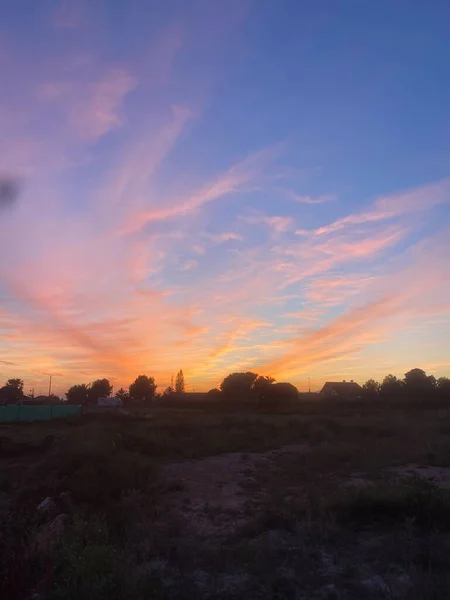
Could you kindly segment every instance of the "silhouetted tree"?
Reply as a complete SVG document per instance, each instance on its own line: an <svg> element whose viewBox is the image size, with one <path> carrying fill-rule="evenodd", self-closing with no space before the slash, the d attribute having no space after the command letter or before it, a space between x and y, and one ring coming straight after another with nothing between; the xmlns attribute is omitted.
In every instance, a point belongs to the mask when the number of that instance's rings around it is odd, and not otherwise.
<svg viewBox="0 0 450 600"><path fill-rule="evenodd" d="M405 373L404 381L405 391L412 396L429 396L435 388L436 384L436 380L434 376L428 376L424 370L417 368L415 368Z"/></svg>
<svg viewBox="0 0 450 600"><path fill-rule="evenodd" d="M8 380L4 386L0 390L0 396L10 403L15 403L19 400L24 396L23 392L23 388L24 384L23 380L19 378L13 378Z"/></svg>
<svg viewBox="0 0 450 600"><path fill-rule="evenodd" d="M377 398L380 392L380 387L381 387L379 383L373 379L370 379L364 383L362 387L363 391L363 394L365 398L370 400L375 399Z"/></svg>
<svg viewBox="0 0 450 600"><path fill-rule="evenodd" d="M130 396L129 392L124 389L125 388L121 388L116 392L115 396L123 403L125 403L129 400Z"/></svg>
<svg viewBox="0 0 450 600"><path fill-rule="evenodd" d="M260 397L264 396L267 393L268 387L272 385L275 381L274 377L266 376L258 376L252 385L252 390Z"/></svg>
<svg viewBox="0 0 450 600"><path fill-rule="evenodd" d="M232 398L238 400L242 397L249 397L252 391L253 385L258 377L257 374L250 372L245 372L241 373L233 373L227 376L220 385L221 390L227 398L234 397Z"/></svg>
<svg viewBox="0 0 450 600"><path fill-rule="evenodd" d="M111 395L113 387L107 378L96 380L90 384L88 391L88 402L93 404L97 403L99 398L109 397Z"/></svg>
<svg viewBox="0 0 450 600"><path fill-rule="evenodd" d="M269 383L265 388L263 393L259 398L262 404L278 405L297 402L299 399L299 394L297 388L292 384L285 382L280 382L278 383Z"/></svg>
<svg viewBox="0 0 450 600"><path fill-rule="evenodd" d="M155 393L157 386L154 378L144 375L139 375L136 379L129 387L130 397L137 400L142 399L149 401L155 397Z"/></svg>
<svg viewBox="0 0 450 600"><path fill-rule="evenodd" d="M67 402L71 404L82 405L86 404L88 400L88 396L89 386L86 384L79 384L71 387L66 393Z"/></svg>
<svg viewBox="0 0 450 600"><path fill-rule="evenodd" d="M403 387L402 381L392 374L388 374L383 380L380 387L380 394L384 397L388 398L397 396L401 391Z"/></svg>
<svg viewBox="0 0 450 600"><path fill-rule="evenodd" d="M173 387L169 386L164 390L163 395L164 396L172 395L175 391Z"/></svg>
<svg viewBox="0 0 450 600"><path fill-rule="evenodd" d="M223 396L223 394L220 389L216 388L213 388L207 392L208 399L215 400L220 400Z"/></svg>
<svg viewBox="0 0 450 600"><path fill-rule="evenodd" d="M184 393L185 391L185 384L183 372L181 369L177 374L176 378L175 387L175 391L178 393Z"/></svg>
<svg viewBox="0 0 450 600"><path fill-rule="evenodd" d="M12 378L7 380L5 387L6 387L10 388L16 392L19 397L23 395L23 391L24 383L22 379L18 378Z"/></svg>
<svg viewBox="0 0 450 600"><path fill-rule="evenodd" d="M437 381L437 388L442 392L447 393L445 394L450 394L450 379L447 377L440 377Z"/></svg>

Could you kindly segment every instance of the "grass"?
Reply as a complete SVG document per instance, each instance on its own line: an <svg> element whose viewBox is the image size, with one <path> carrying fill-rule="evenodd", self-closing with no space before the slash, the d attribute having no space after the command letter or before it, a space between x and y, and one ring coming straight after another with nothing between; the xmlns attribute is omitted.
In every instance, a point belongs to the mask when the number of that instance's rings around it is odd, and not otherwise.
<svg viewBox="0 0 450 600"><path fill-rule="evenodd" d="M413 463L443 467L450 464L450 407L440 404L310 403L295 407L280 408L276 413L237 411L236 407L154 408L151 419L134 416L87 415L77 420L0 426L0 598L10 599L163 599L212 598L310 599L385 598L425 600L450 597L447 557L450 549L450 491L416 477L402 478L394 476L396 468ZM205 481L218 476L219 468L207 458L237 452L246 466L240 474L225 470L219 491L199 505L202 490L193 490L194 481L167 479L164 469L167 463L185 461L187 477L192 460L204 460L205 468L210 464ZM229 494L237 504L231 509L213 502ZM44 514L35 509L46 496L52 498L51 509ZM215 525L206 536L197 523ZM270 452L297 444L298 451Z"/></svg>

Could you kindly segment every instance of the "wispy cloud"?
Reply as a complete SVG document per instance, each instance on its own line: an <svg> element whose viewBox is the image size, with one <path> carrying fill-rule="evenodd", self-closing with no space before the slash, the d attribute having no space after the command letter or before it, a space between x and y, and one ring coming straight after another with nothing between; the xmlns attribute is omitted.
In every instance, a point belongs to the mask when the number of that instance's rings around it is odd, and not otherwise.
<svg viewBox="0 0 450 600"><path fill-rule="evenodd" d="M286 352L263 365L266 371L291 375L325 362L335 360L339 357L348 357L373 343L388 338L396 330L395 323L404 325L408 320L420 317L424 314L433 314L442 310L442 303L450 302L450 289L445 280L446 261L449 253L442 239L425 247L422 243L411 250L411 264L398 272L390 273L371 282L364 281L365 297L373 297L364 304L353 306L324 325L318 327L303 335L286 340ZM428 264L433 264L434 269L426 271ZM418 273L422 273L420 279L414 276Z"/></svg>
<svg viewBox="0 0 450 600"><path fill-rule="evenodd" d="M282 233L286 231L295 227L295 221L293 217L285 216L252 215L242 215L240 218L245 222L253 225L257 225L262 224L267 226L277 233Z"/></svg>
<svg viewBox="0 0 450 600"><path fill-rule="evenodd" d="M339 230L348 226L379 222L412 213L419 213L430 209L440 204L450 202L450 179L446 179L441 182L421 187L401 194L379 198L369 210L351 214L336 221L328 225L321 227L316 230L316 234L328 234Z"/></svg>
<svg viewBox="0 0 450 600"><path fill-rule="evenodd" d="M40 98L59 107L66 118L69 125L75 134L85 141L94 142L122 124L121 108L125 96L136 87L137 83L135 78L126 70L120 67L112 67L97 80L57 80L41 84L39 92Z"/></svg>
<svg viewBox="0 0 450 600"><path fill-rule="evenodd" d="M242 241L245 239L242 235L235 232L224 232L220 233L213 234L209 233L204 233L202 236L210 240L214 243L219 244L225 242L234 240L235 241Z"/></svg>
<svg viewBox="0 0 450 600"><path fill-rule="evenodd" d="M193 259L192 259L185 261L181 266L181 270L184 271L190 271L194 269L198 268L199 264L197 260Z"/></svg>
<svg viewBox="0 0 450 600"><path fill-rule="evenodd" d="M283 188L282 190L284 194L296 202L304 204L312 204L310 205L318 204L322 204L328 202L333 201L337 199L337 195L333 194L328 194L320 195L315 197L308 195L297 194L291 190Z"/></svg>
<svg viewBox="0 0 450 600"><path fill-rule="evenodd" d="M184 200L151 208L133 217L125 229L128 233L139 230L148 223L182 216L197 210L204 205L229 195L248 190L258 177L262 177L264 168L277 156L280 150L278 146L273 146L249 155L243 160L235 164L223 174L201 188L196 192L187 196Z"/></svg>

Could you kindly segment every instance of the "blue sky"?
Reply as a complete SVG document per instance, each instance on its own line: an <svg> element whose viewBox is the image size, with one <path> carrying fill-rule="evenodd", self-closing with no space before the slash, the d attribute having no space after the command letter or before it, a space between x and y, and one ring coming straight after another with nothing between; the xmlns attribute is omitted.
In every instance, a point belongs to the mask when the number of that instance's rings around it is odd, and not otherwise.
<svg viewBox="0 0 450 600"><path fill-rule="evenodd" d="M0 272L0 377L20 375L37 388L51 371L61 393L71 384L107 375L118 385L127 385L138 373L154 374L162 388L181 367L192 389L210 389L232 370L254 369L305 388L308 375L317 389L325 379L352 378L361 381L420 365L438 375L449 374L449 319L450 83L448 76L450 5L446 2L252 2L186 1L171 2L46 0L36 3L7 0L0 7L0 87L6 91L0 99L0 171L23 182L15 209L0 212L5 231L0 241L3 262Z"/></svg>

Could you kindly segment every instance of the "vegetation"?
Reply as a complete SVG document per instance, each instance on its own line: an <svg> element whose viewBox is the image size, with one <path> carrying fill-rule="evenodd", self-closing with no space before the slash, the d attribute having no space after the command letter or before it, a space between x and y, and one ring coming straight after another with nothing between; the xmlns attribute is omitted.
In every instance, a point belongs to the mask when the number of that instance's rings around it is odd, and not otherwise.
<svg viewBox="0 0 450 600"><path fill-rule="evenodd" d="M258 598L262 600L308 598L427 600L450 597L447 555L450 548L450 499L447 485L450 481L450 408L446 401L374 402L306 401L275 412L243 403L238 410L225 398L208 410L172 409L160 404L114 416L88 414L74 421L2 425L0 435L0 597L18 599L108 598L114 600L160 598L183 600Z"/></svg>
<svg viewBox="0 0 450 600"><path fill-rule="evenodd" d="M88 402L95 404L97 403L99 398L105 397L109 397L111 395L113 387L110 383L108 379L98 379L90 384L88 391Z"/></svg>
<svg viewBox="0 0 450 600"><path fill-rule="evenodd" d="M181 369L177 374L176 378L175 387L175 392L180 394L181 393L185 393L185 384L183 372Z"/></svg>
<svg viewBox="0 0 450 600"><path fill-rule="evenodd" d="M22 379L16 378L9 379L4 386L0 390L0 397L4 398L10 402L16 402L24 396L23 391L24 383Z"/></svg>
<svg viewBox="0 0 450 600"><path fill-rule="evenodd" d="M116 393L116 397L124 403L124 404L129 401L130 397L130 393L123 388L120 388Z"/></svg>
<svg viewBox="0 0 450 600"><path fill-rule="evenodd" d="M89 387L85 384L80 384L72 386L66 393L67 402L71 404L82 405L87 404L88 398Z"/></svg>
<svg viewBox="0 0 450 600"><path fill-rule="evenodd" d="M403 398L408 400L421 398L424 399L430 399L434 397L444 398L446 397L450 399L450 380L446 377L442 377L437 380L433 375L428 375L423 369L415 368L407 372L402 380L391 374L387 375L384 379L381 384L372 379L368 380L363 386L364 393L365 397L373 400L378 399L399 399Z"/></svg>
<svg viewBox="0 0 450 600"><path fill-rule="evenodd" d="M130 386L129 391L131 399L140 400L150 401L154 399L157 386L154 378L144 375L139 375L136 379Z"/></svg>

